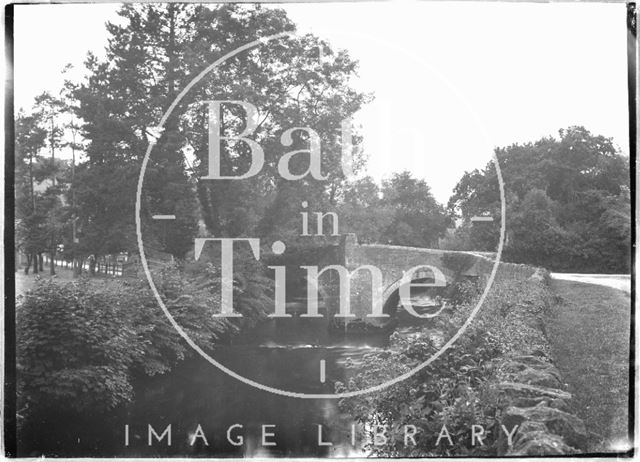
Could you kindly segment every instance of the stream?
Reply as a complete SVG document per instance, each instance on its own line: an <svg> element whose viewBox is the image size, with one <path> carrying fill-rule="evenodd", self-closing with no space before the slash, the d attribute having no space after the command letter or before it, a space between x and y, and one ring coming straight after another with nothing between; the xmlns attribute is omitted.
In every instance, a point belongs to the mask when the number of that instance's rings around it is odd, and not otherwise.
<svg viewBox="0 0 640 462"><path fill-rule="evenodd" d="M178 365L168 374L141 378L134 384L135 396L133 402L107 419L87 417L93 424L65 422L63 416L53 416L54 427L50 436L32 435L25 439L21 451L22 455L38 455L37 446L50 448L47 454L65 456L83 456L90 455L130 457L177 456L223 457L363 457L361 427L356 428L356 444L352 444L352 421L340 412L337 399L301 399L277 395L248 385L226 374L196 354ZM242 333L230 344L218 347L212 354L215 359L236 373L270 387L301 393L333 393L335 381L347 381L353 371L345 367L346 360L357 362L363 355L388 346L390 332L361 335L340 333L328 329L329 317L305 318L295 316L291 318L270 319ZM414 319L398 323L394 332L411 333L428 321ZM159 442L154 436L149 446L150 426L159 437L162 433L171 424L171 445L168 445L168 434ZM324 362L324 383L320 362ZM318 434L318 425L322 426L322 436Z"/></svg>

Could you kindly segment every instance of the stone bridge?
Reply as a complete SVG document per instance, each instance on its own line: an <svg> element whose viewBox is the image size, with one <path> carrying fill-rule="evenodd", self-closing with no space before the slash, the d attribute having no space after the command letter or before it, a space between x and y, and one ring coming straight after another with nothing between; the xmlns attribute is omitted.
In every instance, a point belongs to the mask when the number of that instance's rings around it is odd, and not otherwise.
<svg viewBox="0 0 640 462"><path fill-rule="evenodd" d="M343 265L351 275L349 296L350 312L356 315L355 320L364 321L368 324L378 325L386 323L389 319L367 317L372 311L372 279L370 271L360 268L369 265L374 266L379 269L382 277L381 286L384 313L393 315L399 299L399 288L406 281L403 277L406 271L419 266L430 266L439 269L444 276L443 287L433 287L434 291L442 290L456 278L486 278L493 266L493 259L488 256L477 253L449 251L436 249L386 245L359 245L354 234L342 235L339 244L328 246L322 251L316 253L315 262L307 264L317 266L320 274L318 278L318 291L329 315L338 314L340 305L340 277L338 271L326 267L332 265ZM413 283L425 282L434 283L435 276L427 267L415 272L412 279ZM340 318L346 322L350 318Z"/></svg>

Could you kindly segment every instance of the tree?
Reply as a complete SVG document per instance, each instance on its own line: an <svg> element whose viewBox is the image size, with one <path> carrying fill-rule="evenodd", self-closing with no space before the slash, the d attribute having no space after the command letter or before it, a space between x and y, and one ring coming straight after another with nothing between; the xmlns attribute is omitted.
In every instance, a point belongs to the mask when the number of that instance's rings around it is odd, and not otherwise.
<svg viewBox="0 0 640 462"><path fill-rule="evenodd" d="M309 35L280 39L237 56L209 74L187 94L167 121L157 142L145 177L143 213L145 240L179 256L192 245L198 216L202 217L210 233L216 236L235 236L251 234L276 235L287 229L293 229L301 197L318 197L322 205L334 201L344 180L340 164L340 142L336 135L342 120L358 110L367 97L349 88L349 78L355 74L356 64L345 52L334 52L318 38ZM90 78L76 88L78 115L83 121L83 137L88 140L86 165L78 169L78 181L90 187L79 186L77 194L80 208L85 211L81 223L86 242L92 242L90 251L97 254L134 248L133 229L134 175L149 142L148 137L179 91L209 64L228 52L257 38L296 29L283 11L253 6L227 4L215 7L177 4L159 5L124 5L119 13L124 20L122 25L108 24L110 38L105 62L89 56L87 63ZM202 180L208 166L207 107L201 102L215 99L247 101L259 108L261 122L252 137L265 149L265 167L261 173L246 181ZM293 182L282 179L277 171L277 160L285 151L279 140L284 129L297 126L312 126L322 138L323 172L327 180L305 179ZM246 172L250 158L243 143L223 145L222 173ZM223 133L235 132L244 125L246 116L238 106L226 105L223 109ZM163 230L149 220L152 213L175 213L177 218ZM302 132L296 132L290 149L305 149L309 141ZM291 162L293 171L305 170L308 159L302 154ZM321 47L327 59L321 64L317 58Z"/></svg>
<svg viewBox="0 0 640 462"><path fill-rule="evenodd" d="M343 197L337 209L340 220L342 232L355 233L361 243L376 243L385 242L384 234L392 224L394 216L393 209L382 204L382 194L379 187L371 177L365 177L350 183L345 187Z"/></svg>
<svg viewBox="0 0 640 462"><path fill-rule="evenodd" d="M43 160L39 153L44 147L47 134L46 130L42 128L43 120L43 115L39 112L27 114L21 111L16 118L16 173L15 177L16 185L16 237L17 247L27 255L28 262L24 272L28 274L30 264L33 263L34 274L38 272L38 257L47 247L47 228L46 211L42 206L40 193L36 191L36 185L42 178Z"/></svg>
<svg viewBox="0 0 640 462"><path fill-rule="evenodd" d="M410 172L394 173L390 179L383 181L382 187L378 186L370 176L348 182L342 189L336 210L340 218L341 232L355 233L361 243L379 243L423 247L436 247L438 238L446 231L447 221L444 209L434 198L426 181L413 178Z"/></svg>
<svg viewBox="0 0 640 462"><path fill-rule="evenodd" d="M46 92L35 98L35 107L42 115L47 132L46 140L51 154L49 166L50 185L48 186L45 194L47 203L46 207L49 224L49 233L48 246L50 258L50 274L55 275L55 264L56 250L59 243L60 215L61 204L59 199L62 191L56 181L57 176L59 173L59 163L56 163L55 152L62 147L63 143L62 137L64 133L62 128L59 123L59 119L65 108L62 100L54 97L50 94Z"/></svg>
<svg viewBox="0 0 640 462"><path fill-rule="evenodd" d="M544 190L532 189L525 196L522 202L516 207L512 207L509 216L509 220L513 240L509 249L510 256L519 260L526 260L530 263L540 265L552 264L557 267L558 263L557 258L563 258L572 257L575 250L571 245L572 237L570 233L560 227L555 217L558 204L550 199Z"/></svg>
<svg viewBox="0 0 640 462"><path fill-rule="evenodd" d="M395 173L390 179L383 182L381 204L394 212L393 219L381 238L389 244L408 245L422 247L436 247L437 239L443 235L447 226L447 220L442 206L437 203L425 181L413 178L409 172Z"/></svg>
<svg viewBox="0 0 640 462"><path fill-rule="evenodd" d="M338 134L342 121L352 115L366 102L368 97L353 90L349 85L358 65L343 51L334 51L323 41L311 35L281 38L238 56L212 72L193 94L193 101L229 99L250 102L258 108L260 122L253 136L265 150L265 166L261 173L250 179L241 181L198 181L198 195L207 227L215 235L235 235L253 230L264 236L286 235L297 228L301 201L308 200L310 209L323 211L334 206L345 179L341 167L341 144ZM192 46L199 58L209 62L232 49L227 43L241 44L284 31L295 31L295 26L281 10L226 5L214 10L198 9L199 23L219 26L202 28ZM292 133L292 145L286 148L279 142L282 133L291 127L311 127L322 141L322 173L324 180L308 177L295 181L286 180L278 173L277 162L284 153L296 149L307 149L310 142L309 135L301 131ZM184 123L194 135L189 140L197 160L196 168L201 177L208 166L206 133L200 128L206 125L204 108L197 105L187 112ZM244 144L224 145L222 151L222 173L229 175L247 171L250 158ZM245 125L245 113L235 105L222 108L223 132L230 133ZM309 167L308 155L298 155L291 160L291 172L301 174ZM220 41L221 36L233 38L224 42ZM325 59L319 62L320 49Z"/></svg>
<svg viewBox="0 0 640 462"><path fill-rule="evenodd" d="M63 242L66 258L71 257L73 261L73 266L74 276L80 275L82 268L82 256L78 249L78 238L77 227L78 211L76 197L76 187L75 174L77 153L83 151L84 147L80 141L79 131L80 127L77 120L72 120L64 126L70 132L71 137L64 145L71 149L72 155L71 163L69 173L67 180L69 185L67 214L69 214L69 220L67 228L63 232Z"/></svg>
<svg viewBox="0 0 640 462"><path fill-rule="evenodd" d="M175 97L175 81L171 63L165 62L166 55L159 51L171 49L174 45L171 31L164 31L165 24L156 13L159 7L137 8L126 4L119 13L130 22L127 26L106 25L110 34L106 59L103 63L90 54L86 63L89 74L88 80L69 89L76 100L75 113L81 121L81 133L86 143L86 161L77 167L75 194L78 216L78 253L97 256L136 250L134 218L135 188L141 160L148 145L153 126L157 124L160 110ZM176 214L176 221L165 227L154 227L152 236L145 240L151 246L180 255L185 253L196 230L197 222L194 212L193 187L186 176L180 138L176 137L174 127L169 123L159 139L145 179L145 196L143 202L145 228L149 230L152 225L150 214ZM147 21L143 22L140 10L147 10ZM168 5L166 10L173 12L178 6Z"/></svg>
<svg viewBox="0 0 640 462"><path fill-rule="evenodd" d="M628 271L630 259L630 200L626 199L629 188L629 160L620 154L610 139L592 134L581 126L559 131L559 139L544 138L536 142L496 149L505 185L507 216L507 239L504 256L509 259L549 266L554 269L594 271ZM458 183L448 203L449 214L461 221L457 234L465 249L495 250L499 235L499 220L474 226L470 220L475 215L500 216L500 198L496 171L492 162L485 169L466 172Z"/></svg>

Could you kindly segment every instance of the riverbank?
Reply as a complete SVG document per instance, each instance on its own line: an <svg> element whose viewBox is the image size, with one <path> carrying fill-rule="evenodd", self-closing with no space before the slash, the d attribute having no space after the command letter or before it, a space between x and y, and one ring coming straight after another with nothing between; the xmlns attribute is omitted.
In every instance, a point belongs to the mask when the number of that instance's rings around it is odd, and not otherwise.
<svg viewBox="0 0 640 462"><path fill-rule="evenodd" d="M503 263L479 313L456 343L428 367L404 381L377 392L348 399L301 400L262 391L230 377L184 347L148 292L131 281L112 281L101 285L92 280L90 294L80 288L43 287L44 292L29 300L35 315L30 319L32 334L24 338L46 348L48 360L55 364L53 348L60 349L60 339L71 340L66 357L73 358L73 352L118 346L106 340L76 347L95 337L68 338L79 318L92 312L117 335L123 335L123 326L134 326L137 339L127 337L128 352L144 347L133 359L117 351L138 372L133 379L124 376L122 383L133 388L117 408L108 408L100 418L90 417L72 430L61 424L59 410L47 411L47 428L64 428L65 435L52 435L50 444L24 448L26 454L145 456L271 456L308 457L376 455L414 457L439 456L507 456L579 454L589 450L589 436L581 419L577 417L561 371L554 365L552 348L545 333L545 320L554 302L547 273L528 266ZM360 390L401 376L436 352L468 318L478 299L447 306L440 317L398 325L392 335L362 336L328 334L328 318L285 318L256 323L253 329L240 329L229 343L209 338L201 320L211 320L208 295L193 296L201 290L171 272L163 275L160 285L170 310L202 342L209 341L216 360L242 376L279 389L308 393ZM223 439L215 429L240 423L244 424L245 444L238 447ZM164 443L146 444L149 424L161 435L169 424L176 436L170 447ZM261 425L277 425L278 447L261 446ZM66 364L59 374L74 373L91 388L99 389L105 378L88 380ZM468 296L474 284L467 280L450 296L462 300ZM50 384L52 393L68 393L47 375L35 377ZM359 439L355 448L344 434L357 424ZM375 428L386 434L385 424L389 430L385 445L375 445ZM205 445L202 438L191 444L200 423L211 445ZM89 397L82 389L73 390L72 404ZM318 445L317 425L323 426L323 441L334 442L333 446ZM124 425L130 425L130 445L124 445ZM406 430L415 427L412 444L405 443ZM93 360L79 364L88 369L103 366ZM43 430L39 423L32 428L34 436ZM49 394L39 398L52 402ZM46 299L57 303L40 303Z"/></svg>
<svg viewBox="0 0 640 462"><path fill-rule="evenodd" d="M560 373L553 363L543 322L553 300L548 284L548 273L531 267L503 263L481 309L462 335L437 359L407 379L375 395L341 401L341 408L366 426L409 424L419 419L425 425L415 447L405 448L401 439L392 440L386 447L367 447L374 455L382 457L479 456L528 456L580 454L587 449L587 435L583 421L573 414L568 404L572 398L566 389ZM339 391L363 388L370 383L411 371L437 352L439 348L424 331L410 336L392 335L391 353L372 354L349 384L343 384ZM432 422L445 421L450 435L471 437L475 426L483 427L492 436L503 434L500 438L487 438L484 445L473 445L463 438L451 445L434 446ZM464 325L475 309L477 297L471 302L454 308L445 317L434 324L443 332L445 342Z"/></svg>

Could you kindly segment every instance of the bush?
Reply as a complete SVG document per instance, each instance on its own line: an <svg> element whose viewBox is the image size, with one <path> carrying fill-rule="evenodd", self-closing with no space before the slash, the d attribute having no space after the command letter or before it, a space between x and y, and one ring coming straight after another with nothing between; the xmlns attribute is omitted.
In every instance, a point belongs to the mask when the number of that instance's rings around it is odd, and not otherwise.
<svg viewBox="0 0 640 462"><path fill-rule="evenodd" d="M478 257L472 254L459 252L445 252L442 256L442 262L445 267L450 270L454 272L457 278L458 278L466 271L471 268L478 258Z"/></svg>
<svg viewBox="0 0 640 462"><path fill-rule="evenodd" d="M90 411L96 413L109 411L133 397L132 378L138 374L152 375L169 372L176 363L195 353L183 340L164 315L146 281L134 280L81 280L63 284L41 279L20 301L17 310L17 349L19 408L24 416L49 412L51 408L69 410L79 413ZM212 317L212 312L221 310L216 266L207 264L197 272L184 272L174 265L162 269L154 274L154 280L165 305L176 321L196 344L205 350L211 350L222 340L237 333L242 326L262 318L265 314L268 287L258 275L247 277L235 290L235 309L246 317L237 319Z"/></svg>
<svg viewBox="0 0 640 462"><path fill-rule="evenodd" d="M538 319L549 302L549 293L542 282L529 280L528 273L515 273L502 265L499 275L490 291L480 312L462 336L438 359L408 379L374 394L339 400L340 409L367 428L376 425L389 425L389 444L383 446L365 445L373 456L386 457L465 456L495 456L499 452L502 412L511 402L509 397L497 388L499 364L511 355L530 355L533 350L543 352L548 347L541 330L532 322L532 317ZM430 357L438 349L433 341L433 325L410 335L393 334L389 351L368 354L361 364L350 365L353 370L347 382L337 384L336 391L353 391L380 384L412 369ZM459 306L436 324L446 342L468 318L475 304L475 296L469 303ZM472 425L480 425L492 436L484 441L484 446L471 445ZM403 425L417 425L420 429L415 439L417 444L404 446ZM450 446L448 442L434 446L443 425L447 427L454 444ZM471 289L471 281L459 283L460 295Z"/></svg>
<svg viewBox="0 0 640 462"><path fill-rule="evenodd" d="M350 415L366 428L376 425L389 425L389 444L384 446L364 445L375 457L412 457L464 455L472 452L470 433L472 424L482 425L487 430L494 430L497 425L496 412L500 405L500 397L495 394L488 379L492 372L491 359L498 355L495 339L476 330L461 339L449 349L445 355L409 379L376 393L340 400L339 404L342 411ZM364 388L394 378L420 363L436 351L432 342L424 336L404 338L395 334L392 340L392 352L369 354L357 369L357 373L347 384L337 383L336 391L349 391ZM416 446L404 445L403 425L416 425L421 428L416 437ZM435 443L444 424L447 428L455 445L451 446L446 442L436 447Z"/></svg>
<svg viewBox="0 0 640 462"><path fill-rule="evenodd" d="M478 281L470 279L462 279L455 282L447 288L447 297L455 306L470 304L477 298L481 291L480 285Z"/></svg>
<svg viewBox="0 0 640 462"><path fill-rule="evenodd" d="M140 351L135 347L137 334L133 327L123 322L122 309L119 298L115 293L88 291L86 283L59 285L50 280L41 282L27 294L17 310L17 349L20 407L32 409L63 405L78 411L93 409L99 412L111 409L132 397L132 388L128 378L128 369Z"/></svg>

